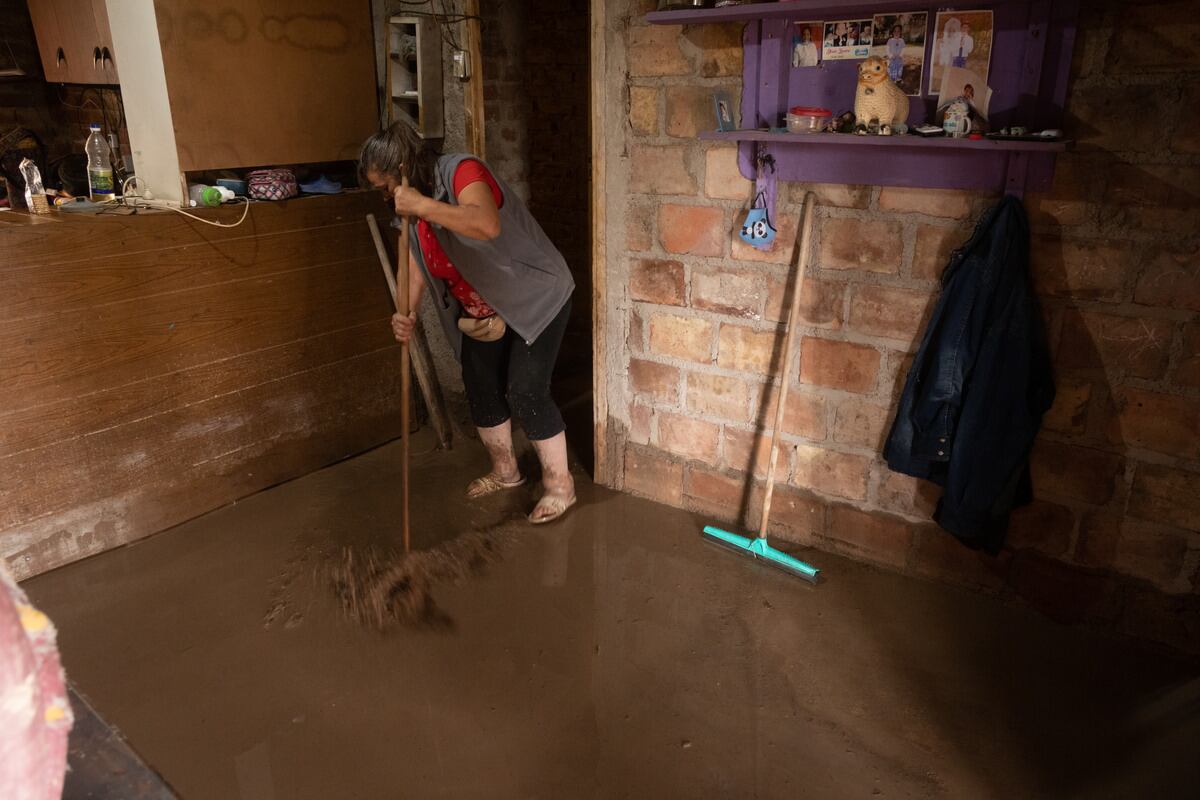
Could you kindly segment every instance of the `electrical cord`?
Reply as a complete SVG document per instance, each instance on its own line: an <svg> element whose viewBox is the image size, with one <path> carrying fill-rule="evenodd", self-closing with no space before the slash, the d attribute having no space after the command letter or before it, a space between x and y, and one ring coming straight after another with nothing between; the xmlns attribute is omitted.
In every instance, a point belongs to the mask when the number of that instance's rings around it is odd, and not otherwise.
<svg viewBox="0 0 1200 800"><path fill-rule="evenodd" d="M206 219L165 201L160 201L144 196L145 189L141 189L141 193L135 194L129 194L130 184L136 184L140 187L140 180L135 176L131 176L122 183L122 197L109 200L104 202L119 203L134 209L141 208L147 208L173 211L184 216L208 225L223 228L233 228L242 224L247 218L250 205L250 198L242 198L244 205L241 217L234 223L227 223Z"/></svg>

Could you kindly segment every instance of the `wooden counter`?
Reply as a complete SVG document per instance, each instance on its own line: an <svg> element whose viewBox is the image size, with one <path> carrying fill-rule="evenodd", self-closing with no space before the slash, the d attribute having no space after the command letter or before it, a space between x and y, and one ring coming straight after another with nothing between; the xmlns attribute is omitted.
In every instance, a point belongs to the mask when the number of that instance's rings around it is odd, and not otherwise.
<svg viewBox="0 0 1200 800"><path fill-rule="evenodd" d="M376 192L254 204L244 225L230 229L212 228L174 213L88 217L56 214L53 221L0 213L0 552L21 579L150 534L398 436L399 353L387 323L391 308L364 214L387 214ZM230 207L204 212L234 222L241 210Z"/></svg>

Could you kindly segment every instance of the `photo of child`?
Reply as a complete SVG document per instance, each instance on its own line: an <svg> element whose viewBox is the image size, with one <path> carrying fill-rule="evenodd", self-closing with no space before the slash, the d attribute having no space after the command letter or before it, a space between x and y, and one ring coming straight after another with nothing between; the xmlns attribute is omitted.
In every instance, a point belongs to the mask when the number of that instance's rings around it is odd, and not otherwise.
<svg viewBox="0 0 1200 800"><path fill-rule="evenodd" d="M825 23L825 31L822 54L823 60L846 60L866 58L869 54L873 39L873 20L866 20L850 20L830 22Z"/></svg>
<svg viewBox="0 0 1200 800"><path fill-rule="evenodd" d="M792 43L792 55L791 60L793 68L818 66L821 60L821 48L823 37L824 23L819 21L813 22L796 22Z"/></svg>
<svg viewBox="0 0 1200 800"><path fill-rule="evenodd" d="M875 35L870 54L884 59L887 64L889 78L895 82L909 95L920 95L923 82L924 62L928 23L928 12L910 12L906 13L876 15L873 21Z"/></svg>
<svg viewBox="0 0 1200 800"><path fill-rule="evenodd" d="M980 76L985 83L988 76L993 36L993 16L991 10L938 12L935 24L935 37L932 51L933 63L930 74L929 94L939 94L946 68L968 69Z"/></svg>

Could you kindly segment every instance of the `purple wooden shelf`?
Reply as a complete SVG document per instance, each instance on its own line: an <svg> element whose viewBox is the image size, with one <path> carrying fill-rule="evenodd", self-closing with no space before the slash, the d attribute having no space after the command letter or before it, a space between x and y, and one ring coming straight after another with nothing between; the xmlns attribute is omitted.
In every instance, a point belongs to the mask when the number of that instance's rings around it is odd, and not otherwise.
<svg viewBox="0 0 1200 800"><path fill-rule="evenodd" d="M735 131L715 131L701 132L698 137L703 140L769 142L807 147L874 147L959 150L992 152L1011 151L1021 151L1035 153L1061 152L1067 149L1070 141L975 140L940 137L927 138L913 135L895 136L864 136L840 133L798 134L750 130Z"/></svg>
<svg viewBox="0 0 1200 800"><path fill-rule="evenodd" d="M651 12L646 15L646 21L652 24L672 25L717 23L786 18L797 20L804 19L849 19L868 16L889 11L910 11L917 5L911 0L880 0L872 3L852 2L839 3L828 0L789 0L785 2L755 3L719 8L684 9L667 11ZM993 5L984 2L983 6Z"/></svg>
<svg viewBox="0 0 1200 800"><path fill-rule="evenodd" d="M654 24L744 23L741 131L701 133L701 139L739 142L739 165L743 176L754 179L758 158L773 158L778 179L788 181L1001 191L1017 194L1050 188L1057 154L1067 149L1069 142L1009 141L905 137L866 137L844 134L779 134L757 129L782 127L788 109L795 106L818 106L840 114L853 108L858 61L826 61L816 68L791 68L792 20L853 19L890 11L928 11L931 24L946 0L846 0L792 0L718 8L652 12L645 19ZM994 25L988 86L993 90L989 123L993 130L1018 125L1030 130L1061 128L1080 0L983 0L967 7L992 9ZM910 128L935 118L936 95L923 85L921 95L911 97ZM926 40L925 65L933 65L931 35Z"/></svg>

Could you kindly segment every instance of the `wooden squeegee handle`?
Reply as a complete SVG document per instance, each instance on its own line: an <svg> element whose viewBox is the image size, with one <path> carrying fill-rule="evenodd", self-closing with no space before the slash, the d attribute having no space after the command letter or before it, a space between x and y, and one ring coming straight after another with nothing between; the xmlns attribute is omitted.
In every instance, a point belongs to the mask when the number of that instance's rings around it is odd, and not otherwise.
<svg viewBox="0 0 1200 800"><path fill-rule="evenodd" d="M785 345L777 404L771 442L771 448L767 473L759 537L766 538L773 495L780 437L784 420L789 387L792 378L797 338L797 332L805 275L808 265L811 240L813 207L815 203L815 195L810 192L805 194L800 236L797 245L798 265L792 301L785 328Z"/></svg>

